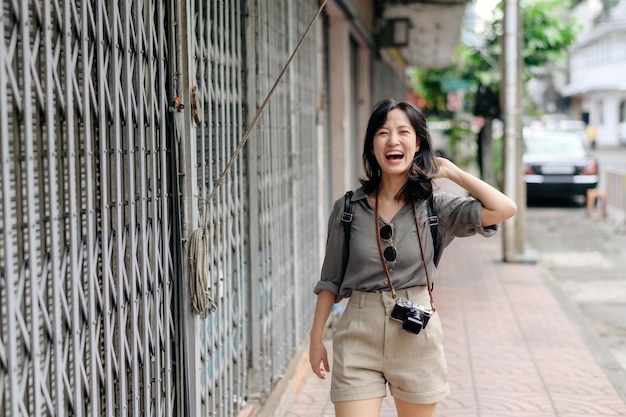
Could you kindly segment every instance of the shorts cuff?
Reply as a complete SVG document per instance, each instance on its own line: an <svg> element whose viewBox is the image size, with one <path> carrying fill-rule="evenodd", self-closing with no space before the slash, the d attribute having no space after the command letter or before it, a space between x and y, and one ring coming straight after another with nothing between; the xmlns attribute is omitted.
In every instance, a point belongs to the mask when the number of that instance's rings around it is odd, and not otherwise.
<svg viewBox="0 0 626 417"><path fill-rule="evenodd" d="M330 395L332 403L347 401L353 401L385 397L387 394L386 386L384 385L377 384L366 387L343 389L331 389Z"/></svg>
<svg viewBox="0 0 626 417"><path fill-rule="evenodd" d="M403 391L390 385L390 391L392 396L407 402L418 404L429 404L438 403L450 394L450 388L448 382L445 385L438 389L433 391L422 393L414 393Z"/></svg>

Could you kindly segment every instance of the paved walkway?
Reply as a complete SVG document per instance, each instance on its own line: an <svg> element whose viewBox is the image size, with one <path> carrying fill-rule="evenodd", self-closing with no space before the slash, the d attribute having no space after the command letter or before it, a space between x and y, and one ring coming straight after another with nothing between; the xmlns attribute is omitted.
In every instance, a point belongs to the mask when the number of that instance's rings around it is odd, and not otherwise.
<svg viewBox="0 0 626 417"><path fill-rule="evenodd" d="M444 254L435 288L435 303L442 318L452 394L438 405L438 417L593 417L626 416L626 403L597 362L580 334L546 284L540 267L527 264L506 264L501 262L501 233L490 239L479 237L456 239ZM329 398L329 377L323 382L308 370L286 415L292 417L314 417L334 416L334 408ZM384 400L381 417L396 416L392 398L388 395Z"/></svg>

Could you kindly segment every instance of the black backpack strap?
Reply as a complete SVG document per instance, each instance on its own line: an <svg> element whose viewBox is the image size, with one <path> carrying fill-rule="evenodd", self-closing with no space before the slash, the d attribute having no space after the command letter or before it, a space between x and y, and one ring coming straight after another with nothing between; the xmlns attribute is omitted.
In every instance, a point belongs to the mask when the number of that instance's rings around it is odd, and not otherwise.
<svg viewBox="0 0 626 417"><path fill-rule="evenodd" d="M342 214L341 219L344 228L345 240L343 254L343 258L342 275L345 275L346 270L349 257L349 251L350 231L353 218L353 212L351 199L353 194L352 190L345 192L344 201L344 211Z"/></svg>
<svg viewBox="0 0 626 417"><path fill-rule="evenodd" d="M434 254L433 259L436 267L437 266L441 257L442 253L440 242L438 240L438 229L439 219L436 212L434 200L434 196L432 195L427 199L428 218L432 239L434 247Z"/></svg>

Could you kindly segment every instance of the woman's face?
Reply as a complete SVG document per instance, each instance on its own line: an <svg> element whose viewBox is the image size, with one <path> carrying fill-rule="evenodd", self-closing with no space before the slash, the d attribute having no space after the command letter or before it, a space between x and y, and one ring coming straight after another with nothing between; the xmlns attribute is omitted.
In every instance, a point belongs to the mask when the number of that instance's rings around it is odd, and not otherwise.
<svg viewBox="0 0 626 417"><path fill-rule="evenodd" d="M381 128L375 133L373 141L373 151L378 163L381 168L383 176L406 176L413 161L415 153L419 150L419 143L415 132L405 112L400 109L393 109L387 115L387 119Z"/></svg>

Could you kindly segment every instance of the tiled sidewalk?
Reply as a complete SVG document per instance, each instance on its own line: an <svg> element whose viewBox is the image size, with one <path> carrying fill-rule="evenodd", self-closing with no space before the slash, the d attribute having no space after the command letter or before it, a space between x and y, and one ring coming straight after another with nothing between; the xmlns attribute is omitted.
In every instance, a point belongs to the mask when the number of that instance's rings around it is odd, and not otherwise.
<svg viewBox="0 0 626 417"><path fill-rule="evenodd" d="M595 417L626 416L626 404L592 355L584 341L547 286L537 266L525 264L506 264L501 262L500 234L492 238L474 237L455 240L445 253L439 271L439 277L435 286L435 303L442 318L452 394L438 405L438 417ZM319 380L309 369L297 392L294 403L286 414L291 417L334 416L334 408L329 398L330 375L326 381ZM381 417L396 416L392 398L388 396L384 399Z"/></svg>

